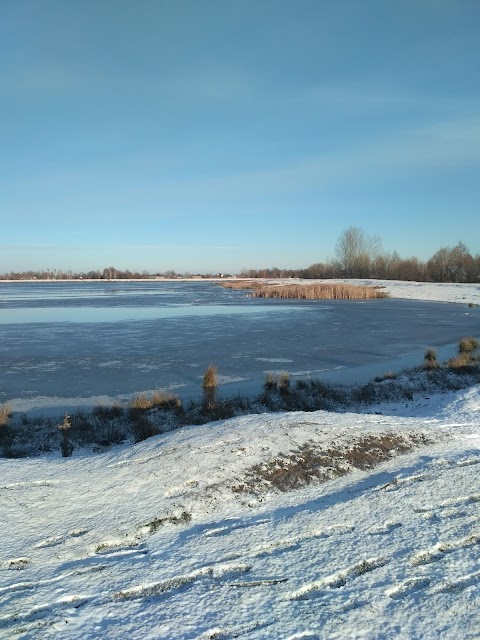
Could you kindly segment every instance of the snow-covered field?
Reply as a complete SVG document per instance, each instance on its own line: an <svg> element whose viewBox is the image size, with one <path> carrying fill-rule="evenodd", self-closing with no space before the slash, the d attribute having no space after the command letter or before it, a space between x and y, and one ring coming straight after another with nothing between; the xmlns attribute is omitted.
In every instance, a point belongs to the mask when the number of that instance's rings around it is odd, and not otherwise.
<svg viewBox="0 0 480 640"><path fill-rule="evenodd" d="M371 407L368 414L299 413L254 415L188 428L96 454L75 451L74 457L64 459L52 454L32 459L0 460L0 638L135 639L223 639L432 638L463 639L480 637L480 391L479 387L440 396L417 396L412 402ZM282 458L294 452L352 451L361 440L389 438L424 443L371 469L350 469L348 474L281 494L258 477L258 466L273 472ZM479 287L469 284L468 298L454 301L480 303ZM424 299L430 299L434 285L424 285Z"/></svg>
<svg viewBox="0 0 480 640"><path fill-rule="evenodd" d="M341 279L337 280L327 280L323 282L342 282L354 284L380 286L394 298L470 304L480 304L480 283L428 283L412 281L380 280L370 279ZM298 282L299 283L306 283L317 282L314 280L310 280L289 279L283 281L286 283Z"/></svg>

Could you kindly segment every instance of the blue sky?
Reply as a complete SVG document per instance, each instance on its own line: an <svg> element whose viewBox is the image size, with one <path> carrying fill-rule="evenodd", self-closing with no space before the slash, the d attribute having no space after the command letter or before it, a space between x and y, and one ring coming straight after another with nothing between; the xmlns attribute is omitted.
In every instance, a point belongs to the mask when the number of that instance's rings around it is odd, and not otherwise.
<svg viewBox="0 0 480 640"><path fill-rule="evenodd" d="M439 248L463 240L474 254L480 252L480 82L480 3L476 0L136 0L1 0L0 11L0 272L36 268L87 270L108 266L155 271L231 271L264 266L302 267L334 256L336 238L352 224L381 237L385 250L426 259Z"/></svg>

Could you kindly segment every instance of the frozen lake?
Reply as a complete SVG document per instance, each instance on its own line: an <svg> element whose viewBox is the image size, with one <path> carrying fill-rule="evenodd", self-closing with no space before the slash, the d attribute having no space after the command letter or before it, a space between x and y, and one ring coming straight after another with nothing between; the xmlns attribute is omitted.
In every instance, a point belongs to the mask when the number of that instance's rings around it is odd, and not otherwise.
<svg viewBox="0 0 480 640"><path fill-rule="evenodd" d="M211 361L218 367L222 394L258 391L267 371L287 371L294 375L308 375L346 382L368 380L374 375L420 363L428 346L438 347L440 359L450 356L461 336L480 333L480 309L454 304L392 299L367 301L286 301L251 299L246 292L229 290L211 282L150 282L0 283L0 402L11 401L14 407L23 410L36 406L59 406L64 399L95 403L98 396L121 398L136 392L170 388L184 397L200 394L202 373Z"/></svg>

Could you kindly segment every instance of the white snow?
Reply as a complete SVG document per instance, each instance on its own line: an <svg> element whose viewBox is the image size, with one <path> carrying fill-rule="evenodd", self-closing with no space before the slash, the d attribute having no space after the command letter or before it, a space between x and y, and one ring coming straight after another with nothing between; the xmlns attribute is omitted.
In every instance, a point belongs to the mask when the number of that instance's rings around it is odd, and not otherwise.
<svg viewBox="0 0 480 640"><path fill-rule="evenodd" d="M365 414L321 412L253 415L184 429L96 454L76 451L71 459L54 455L22 460L0 459L0 638L42 639L228 639L232 638L288 640L363 638L479 639L480 553L480 385L461 392L415 398L412 402L374 406ZM426 443L377 466L280 494L261 481L246 492L255 465L270 464L304 446L318 450L346 450L366 436L427 439ZM477 285L459 285L468 288L467 302L480 303ZM425 296L434 295L432 285L424 285Z"/></svg>
<svg viewBox="0 0 480 640"><path fill-rule="evenodd" d="M460 303L480 305L480 283L430 283L411 281L405 281L370 279L351 279L317 280L285 279L283 280L269 280L269 282L278 284L280 282L284 284L299 283L327 282L325 283L340 282L370 286L381 286L392 298L423 300L428 301Z"/></svg>

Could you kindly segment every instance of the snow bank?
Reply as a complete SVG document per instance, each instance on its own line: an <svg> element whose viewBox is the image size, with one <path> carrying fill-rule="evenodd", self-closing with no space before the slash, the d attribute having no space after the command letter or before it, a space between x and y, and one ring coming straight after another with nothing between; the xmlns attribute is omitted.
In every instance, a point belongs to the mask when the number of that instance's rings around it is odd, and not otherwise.
<svg viewBox="0 0 480 640"><path fill-rule="evenodd" d="M250 416L188 428L102 454L0 461L1 479L0 638L162 638L166 639L247 638L472 638L478 637L479 551L480 386L444 397L424 398L406 407L377 406L375 414L331 414L324 412ZM305 444L327 448L349 446L359 435L384 433L429 435L431 442L372 469L355 470L343 477L283 494L265 488L253 494L231 491L253 465L268 462Z"/></svg>

